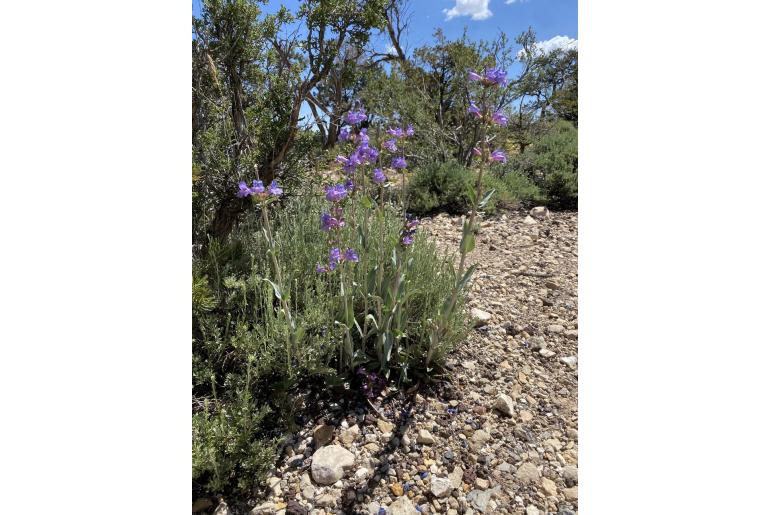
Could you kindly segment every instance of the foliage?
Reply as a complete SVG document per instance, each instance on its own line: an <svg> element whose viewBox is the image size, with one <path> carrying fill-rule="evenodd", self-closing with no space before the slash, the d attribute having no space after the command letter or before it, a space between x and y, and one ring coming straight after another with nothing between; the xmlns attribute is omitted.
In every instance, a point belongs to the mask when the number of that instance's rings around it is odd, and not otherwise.
<svg viewBox="0 0 770 515"><path fill-rule="evenodd" d="M577 130L570 122L560 121L547 133L531 145L524 153L514 156L511 161L511 168L528 178L542 190L546 197L548 204L553 207L573 209L577 207L578 189L578 159Z"/></svg>
<svg viewBox="0 0 770 515"><path fill-rule="evenodd" d="M471 193L475 175L473 171L454 162L441 163L435 162L420 168L409 183L409 210L421 215L445 212L452 214L466 214L472 206ZM495 165L492 172L483 174L482 181L484 191L495 190L494 194L486 205L484 211L493 214L503 208L516 207L520 202L533 203L544 200L537 186L509 166L510 165Z"/></svg>
<svg viewBox="0 0 770 515"><path fill-rule="evenodd" d="M340 372L339 352L347 331L333 321L341 319L339 285L333 276L314 271L319 257L328 254L328 244L318 222L325 203L317 198L294 197L281 210L270 210L274 249L282 273L281 296L287 300L299 337L287 351L285 336L289 326L270 280L276 283L270 251L272 245L262 232L261 213L253 211L226 243L213 242L193 264L193 395L196 400L193 421L193 477L197 493L247 496L263 478L275 447L275 439L293 423L291 399L301 383L325 381L331 386L339 384L349 375ZM406 381L426 373L425 359L428 352L429 321L450 294L453 282L448 258L440 257L433 243L418 232L407 252L410 261L405 287L410 294L400 313L400 352L394 353L393 370ZM402 229L402 219L396 210L388 208L381 220L374 221L371 229L374 235L382 228L386 237L384 246L374 237L370 245L359 247L360 262L352 269L353 295L357 324L364 326L363 308L367 300L381 293L369 288L374 264L385 257L388 264ZM465 336L468 321L457 313L446 336L434 352L440 357ZM361 227L368 208L359 202L345 206L345 218ZM357 231L346 235L342 245L353 246L359 242ZM393 268L386 266L386 279Z"/></svg>

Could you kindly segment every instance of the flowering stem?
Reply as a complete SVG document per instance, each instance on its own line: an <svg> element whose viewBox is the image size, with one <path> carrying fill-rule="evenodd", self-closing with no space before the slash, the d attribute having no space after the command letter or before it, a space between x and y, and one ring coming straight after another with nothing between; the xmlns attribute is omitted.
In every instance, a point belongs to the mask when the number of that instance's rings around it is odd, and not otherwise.
<svg viewBox="0 0 770 515"><path fill-rule="evenodd" d="M272 263L280 294L280 302L288 323L286 334L287 372L290 372L291 366L291 359L292 343L295 333L295 328L289 304L286 298L286 294L283 290L283 283L281 269L275 254L275 243L270 224L268 214L268 206L264 202L261 209L263 224L270 248L268 252L270 254Z"/></svg>

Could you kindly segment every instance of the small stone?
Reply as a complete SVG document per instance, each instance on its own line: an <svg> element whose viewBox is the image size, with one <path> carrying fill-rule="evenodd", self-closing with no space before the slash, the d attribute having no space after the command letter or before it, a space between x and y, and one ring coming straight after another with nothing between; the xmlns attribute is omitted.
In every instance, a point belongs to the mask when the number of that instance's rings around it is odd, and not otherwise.
<svg viewBox="0 0 770 515"><path fill-rule="evenodd" d="M537 507L533 505L529 505L526 509L526 515L540 515L540 511Z"/></svg>
<svg viewBox="0 0 770 515"><path fill-rule="evenodd" d="M431 433L425 429L421 429L418 433L417 442L419 444L431 445L435 443L435 439Z"/></svg>
<svg viewBox="0 0 770 515"><path fill-rule="evenodd" d="M214 512L214 515L230 515L231 513L227 504L223 501L219 503L219 504Z"/></svg>
<svg viewBox="0 0 770 515"><path fill-rule="evenodd" d="M466 495L467 500L478 510L483 513L486 511L487 505L492 496L495 492L495 490L487 490L483 491L475 489Z"/></svg>
<svg viewBox="0 0 770 515"><path fill-rule="evenodd" d="M452 487L456 489L462 487L463 470L460 466L456 466L453 471L449 475L449 479L451 483Z"/></svg>
<svg viewBox="0 0 770 515"><path fill-rule="evenodd" d="M336 498L330 493L325 493L315 499L314 504L321 507L333 507L336 503Z"/></svg>
<svg viewBox="0 0 770 515"><path fill-rule="evenodd" d="M571 501L577 500L578 498L578 488L579 487L576 486L563 490L564 495L566 500Z"/></svg>
<svg viewBox="0 0 770 515"><path fill-rule="evenodd" d="M567 357L563 357L558 360L572 368L575 368L577 364L577 357L575 356L569 356Z"/></svg>
<svg viewBox="0 0 770 515"><path fill-rule="evenodd" d="M562 476L567 486L575 486L578 482L578 468L574 465L567 465L562 468Z"/></svg>
<svg viewBox="0 0 770 515"><path fill-rule="evenodd" d="M489 488L489 481L485 479L481 478L476 478L475 483L475 485L478 489L485 490Z"/></svg>
<svg viewBox="0 0 770 515"><path fill-rule="evenodd" d="M313 441L316 447L319 448L324 446L331 442L334 436L334 427L329 425L323 424L316 427L313 432Z"/></svg>
<svg viewBox="0 0 770 515"><path fill-rule="evenodd" d="M567 330L563 333L567 338L573 340L577 340L578 338L578 330Z"/></svg>
<svg viewBox="0 0 770 515"><path fill-rule="evenodd" d="M474 323L474 327L479 327L487 325L492 318L492 314L477 308L471 308L471 317Z"/></svg>
<svg viewBox="0 0 770 515"><path fill-rule="evenodd" d="M530 462L526 462L519 466L516 472L516 478L523 481L528 482L536 482L540 477L540 472L534 464Z"/></svg>
<svg viewBox="0 0 770 515"><path fill-rule="evenodd" d="M474 370L476 365L475 361L462 361L461 366L467 370Z"/></svg>
<svg viewBox="0 0 770 515"><path fill-rule="evenodd" d="M377 423L378 428L381 432L385 434L392 433L394 426L395 425L391 423L378 418Z"/></svg>
<svg viewBox="0 0 770 515"><path fill-rule="evenodd" d="M512 467L509 463L505 462L499 464L496 468L498 471L507 473L511 471Z"/></svg>
<svg viewBox="0 0 770 515"><path fill-rule="evenodd" d="M535 225L539 222L529 215L524 219L524 224L531 225Z"/></svg>
<svg viewBox="0 0 770 515"><path fill-rule="evenodd" d="M333 484L342 478L346 469L352 468L355 463L355 457L351 452L340 446L336 445L331 445L320 448L313 454L311 468L313 478L318 484L327 485Z"/></svg>
<svg viewBox="0 0 770 515"><path fill-rule="evenodd" d="M414 515L417 511L414 504L409 498L405 496L401 496L396 499L389 507L389 511L390 515Z"/></svg>
<svg viewBox="0 0 770 515"><path fill-rule="evenodd" d="M442 498L448 496L451 492L453 487L452 482L449 478L440 478L432 475L431 480L430 490L433 495L438 498Z"/></svg>
<svg viewBox="0 0 770 515"><path fill-rule="evenodd" d="M523 422L529 422L533 420L534 416L530 411L526 410L523 410L519 412L519 414L522 421Z"/></svg>
<svg viewBox="0 0 770 515"><path fill-rule="evenodd" d="M539 352L540 355L546 358L550 358L556 355L556 352L553 351L548 349L541 349Z"/></svg>
<svg viewBox="0 0 770 515"><path fill-rule="evenodd" d="M311 500L314 498L315 494L315 488L312 486L307 486L303 488L302 489L301 493L303 498L307 500Z"/></svg>
<svg viewBox="0 0 770 515"><path fill-rule="evenodd" d="M390 485L390 489L393 494L397 497L403 496L404 492L403 487L401 483L395 483Z"/></svg>
<svg viewBox="0 0 770 515"><path fill-rule="evenodd" d="M479 429L474 432L470 440L476 443L484 443L488 441L491 437L488 433L483 430Z"/></svg>
<svg viewBox="0 0 770 515"><path fill-rule="evenodd" d="M514 403L512 399L509 395L503 394L499 394L496 399L494 405L494 409L498 410L503 414L509 417L513 416L514 412Z"/></svg>
<svg viewBox="0 0 770 515"><path fill-rule="evenodd" d="M545 348L545 341L541 336L536 336L527 340L527 344L532 351L538 351Z"/></svg>
<svg viewBox="0 0 770 515"><path fill-rule="evenodd" d="M536 219L540 220L544 220L550 217L550 212L546 207L542 206L538 206L532 208L529 213L529 215Z"/></svg>
<svg viewBox="0 0 770 515"><path fill-rule="evenodd" d="M252 509L250 512L251 515L273 515L276 510L274 502L266 502Z"/></svg>
<svg viewBox="0 0 770 515"><path fill-rule="evenodd" d="M573 428L569 428L566 433L569 439L576 440L578 439L578 432L577 430Z"/></svg>
<svg viewBox="0 0 770 515"><path fill-rule="evenodd" d="M558 334L564 333L565 329L563 325L557 324L553 324L548 326L548 329L547 327L549 333Z"/></svg>
<svg viewBox="0 0 770 515"><path fill-rule="evenodd" d="M557 487L554 481L550 479L546 478L542 478L541 485L543 492L548 496L556 496L557 492Z"/></svg>

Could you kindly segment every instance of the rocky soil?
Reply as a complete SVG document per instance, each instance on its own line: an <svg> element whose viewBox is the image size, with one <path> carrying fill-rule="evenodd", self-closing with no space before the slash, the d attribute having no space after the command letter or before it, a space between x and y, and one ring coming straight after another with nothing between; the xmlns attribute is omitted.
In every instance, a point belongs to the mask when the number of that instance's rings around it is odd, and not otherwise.
<svg viewBox="0 0 770 515"><path fill-rule="evenodd" d="M477 326L447 362L452 374L451 385L413 394L398 393L375 402L382 416L365 406L349 407L330 404L322 423L310 422L290 443L269 482L272 492L267 501L253 509L251 514L383 514L400 515L422 513L472 514L479 513L519 514L578 513L577 351L578 328L577 315L577 213L552 213L536 208L530 212L510 212L484 222L470 261L478 264L469 301ZM455 252L460 239L461 218L441 215L423 221L421 230L431 234L439 246ZM218 515L229 513L223 503L215 510Z"/></svg>

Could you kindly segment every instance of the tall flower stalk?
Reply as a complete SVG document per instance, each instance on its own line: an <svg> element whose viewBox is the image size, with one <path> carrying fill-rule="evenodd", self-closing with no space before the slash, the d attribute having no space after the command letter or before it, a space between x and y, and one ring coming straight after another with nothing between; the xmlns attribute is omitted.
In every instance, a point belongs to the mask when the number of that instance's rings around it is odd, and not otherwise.
<svg viewBox="0 0 770 515"><path fill-rule="evenodd" d="M274 280L263 278L272 286L274 294L281 304L282 312L287 322L285 335L287 373L291 373L292 364L291 360L293 352L297 348L298 333L291 309L284 283L282 270L276 254L276 247L269 216L269 206L283 194L283 190L275 180L266 188L260 180L254 180L250 188L243 180L239 184L239 189L236 195L242 198L249 197L260 207L262 222L262 231L268 245L268 252L274 275Z"/></svg>
<svg viewBox="0 0 770 515"><path fill-rule="evenodd" d="M492 68L484 70L483 75L470 70L468 77L471 81L480 83L482 87L475 100L470 102L468 113L481 121L480 139L473 152L476 157L480 158L473 193L471 210L463 225L462 235L459 247L460 255L458 267L455 273L455 282L450 296L445 302L435 327L430 336L430 343L425 364L430 368L442 341L447 332L457 305L459 295L470 279L476 267L472 265L466 269L466 260L468 255L475 247L478 210L484 208L494 192L494 189L483 195L482 191L484 168L494 162L505 162L506 158L505 153L500 149L490 152L489 129L494 125L507 125L507 118L500 112L492 112L489 103L491 94L494 89L506 85L505 70Z"/></svg>

